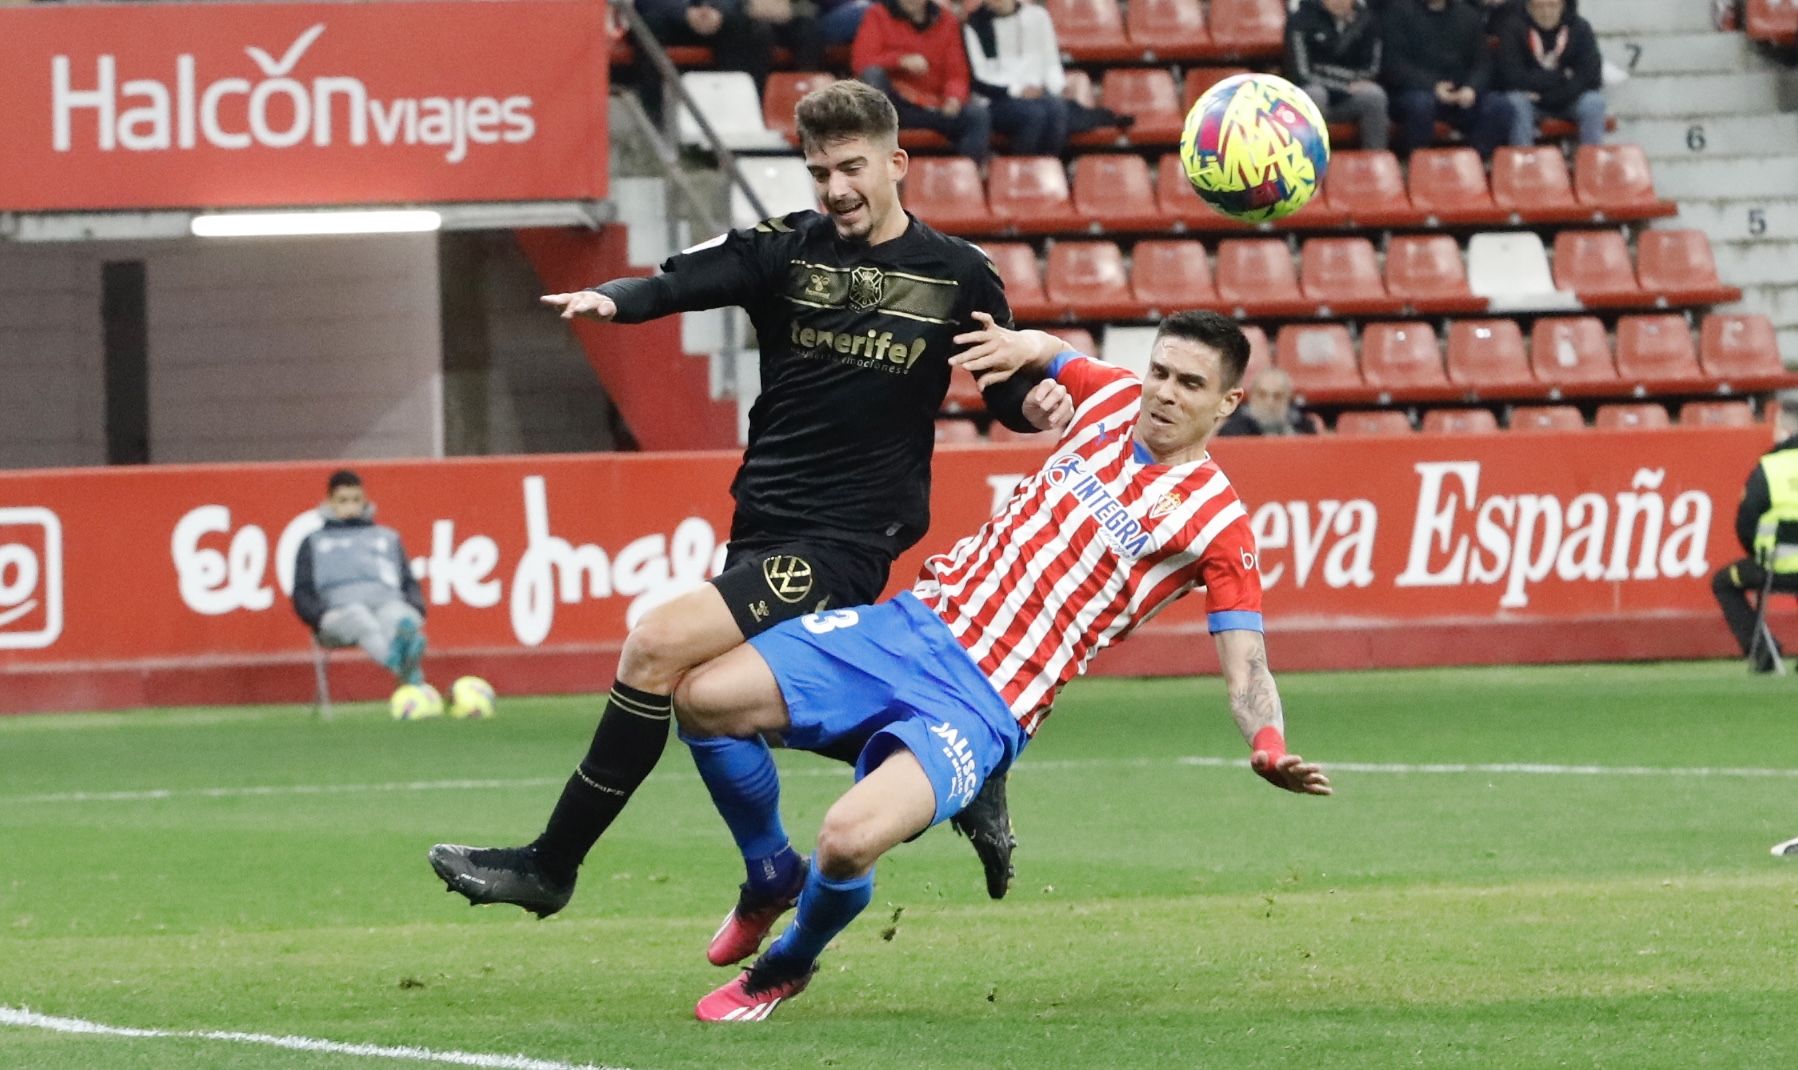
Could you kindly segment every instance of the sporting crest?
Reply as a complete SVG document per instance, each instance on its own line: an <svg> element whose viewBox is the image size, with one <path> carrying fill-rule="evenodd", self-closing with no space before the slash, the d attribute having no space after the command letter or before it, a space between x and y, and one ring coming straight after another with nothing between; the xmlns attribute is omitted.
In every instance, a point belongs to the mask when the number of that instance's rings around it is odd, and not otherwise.
<svg viewBox="0 0 1798 1070"><path fill-rule="evenodd" d="M883 290L883 274L877 267L863 266L854 269L851 273L848 300L851 310L862 311L878 307L881 302Z"/></svg>
<svg viewBox="0 0 1798 1070"><path fill-rule="evenodd" d="M1184 499L1178 491L1169 491L1160 498L1152 508L1149 514L1149 519L1156 519L1171 513L1181 505Z"/></svg>

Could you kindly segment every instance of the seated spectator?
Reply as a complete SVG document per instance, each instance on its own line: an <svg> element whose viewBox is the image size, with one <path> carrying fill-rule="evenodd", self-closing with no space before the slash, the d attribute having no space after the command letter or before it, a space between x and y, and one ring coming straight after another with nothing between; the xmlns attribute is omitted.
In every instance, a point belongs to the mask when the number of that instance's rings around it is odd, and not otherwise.
<svg viewBox="0 0 1798 1070"><path fill-rule="evenodd" d="M1496 36L1513 15L1521 14L1522 7L1521 0L1466 0L1469 4L1482 14L1486 33L1490 36Z"/></svg>
<svg viewBox="0 0 1798 1070"><path fill-rule="evenodd" d="M1294 391L1292 380L1286 372L1276 368L1267 368L1256 375L1241 406L1226 419L1217 432L1221 436L1278 436L1315 433L1315 427L1309 418L1293 403Z"/></svg>
<svg viewBox="0 0 1798 1070"><path fill-rule="evenodd" d="M1288 20L1286 31L1286 65L1289 78L1311 96L1328 121L1348 121L1357 124L1359 145L1364 149L1383 150L1389 146L1389 98L1379 82L1383 48L1379 20L1361 0L1304 0Z"/></svg>
<svg viewBox="0 0 1798 1070"><path fill-rule="evenodd" d="M1486 42L1481 13L1465 3L1448 0L1392 0L1383 16L1386 32L1383 72L1399 127L1403 152L1431 145L1438 119L1456 128L1483 157L1488 157L1510 134L1511 116L1508 98L1491 89L1492 62Z"/></svg>
<svg viewBox="0 0 1798 1070"><path fill-rule="evenodd" d="M327 501L319 508L325 523L303 541L296 555L292 596L294 610L324 647L360 646L370 657L393 673L401 684L422 682L421 661L427 644L421 627L426 606L397 531L373 522L374 510L355 471L341 470L329 476Z"/></svg>
<svg viewBox="0 0 1798 1070"><path fill-rule="evenodd" d="M773 65L773 54L777 43L793 50L795 67L805 70L819 70L823 61L822 42L816 13L809 1L795 4L794 0L634 0L635 5L658 42L665 46L699 45L711 48L718 69L748 72L761 92ZM651 66L648 70L642 74L646 104L659 104L660 79Z"/></svg>
<svg viewBox="0 0 1798 1070"><path fill-rule="evenodd" d="M822 39L826 45L844 45L852 42L867 11L873 5L871 0L819 0L819 20Z"/></svg>
<svg viewBox="0 0 1798 1070"><path fill-rule="evenodd" d="M1600 144L1604 138L1606 105L1602 92L1602 57L1591 25L1576 12L1571 0L1528 0L1524 15L1511 19L1501 30L1498 63L1499 82L1508 92L1513 113L1511 145L1526 146L1535 144L1537 118L1544 115L1576 121L1581 144Z"/></svg>
<svg viewBox="0 0 1798 1070"><path fill-rule="evenodd" d="M1019 0L988 0L969 15L963 31L975 91L988 101L994 131L1007 135L1012 154L1060 156L1067 144L1070 104L1061 95L1067 83L1055 32L1048 13L1042 7L1021 5Z"/></svg>
<svg viewBox="0 0 1798 1070"><path fill-rule="evenodd" d="M852 66L858 78L884 92L894 102L902 127L931 129L950 138L959 154L984 162L990 153L991 117L983 101L971 97L971 77L959 22L953 14L930 0L884 0L867 11L852 46Z"/></svg>

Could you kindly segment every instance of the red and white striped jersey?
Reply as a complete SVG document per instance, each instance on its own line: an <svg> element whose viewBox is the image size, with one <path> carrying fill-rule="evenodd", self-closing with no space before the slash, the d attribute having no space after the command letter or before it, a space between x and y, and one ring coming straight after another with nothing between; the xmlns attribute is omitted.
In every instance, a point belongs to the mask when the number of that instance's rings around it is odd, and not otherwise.
<svg viewBox="0 0 1798 1070"><path fill-rule="evenodd" d="M912 593L941 617L1005 700L1026 733L1033 734L1047 715L1059 688L1083 671L1094 655L1198 585L1206 588L1210 630L1261 629L1261 587L1253 537L1244 506L1210 456L1177 466L1158 465L1133 438L1142 400L1142 382L1123 369L1069 352L1057 357L1049 372L1069 390L1077 406L1074 420L1043 467L1019 485L1005 504L977 533L927 561Z"/></svg>

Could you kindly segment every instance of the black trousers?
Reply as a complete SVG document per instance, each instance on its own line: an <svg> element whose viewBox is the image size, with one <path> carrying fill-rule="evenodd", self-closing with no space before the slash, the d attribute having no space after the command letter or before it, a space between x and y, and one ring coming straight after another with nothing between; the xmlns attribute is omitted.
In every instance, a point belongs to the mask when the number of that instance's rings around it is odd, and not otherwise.
<svg viewBox="0 0 1798 1070"><path fill-rule="evenodd" d="M1748 591L1759 592L1766 574L1754 559L1744 558L1720 570L1713 576L1712 589L1724 617L1745 656L1752 645L1756 609L1749 600ZM1798 574L1775 574L1772 591L1783 594L1798 594Z"/></svg>

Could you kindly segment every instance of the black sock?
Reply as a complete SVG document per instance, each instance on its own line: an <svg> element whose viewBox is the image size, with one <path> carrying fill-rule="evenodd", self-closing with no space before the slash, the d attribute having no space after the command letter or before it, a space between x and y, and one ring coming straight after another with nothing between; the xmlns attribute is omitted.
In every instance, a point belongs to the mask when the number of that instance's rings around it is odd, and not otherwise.
<svg viewBox="0 0 1798 1070"><path fill-rule="evenodd" d="M587 754L568 781L541 836L533 844L540 864L553 875L570 879L593 846L625 806L634 791L655 766L664 750L672 717L672 696L648 693L617 682L612 690Z"/></svg>

